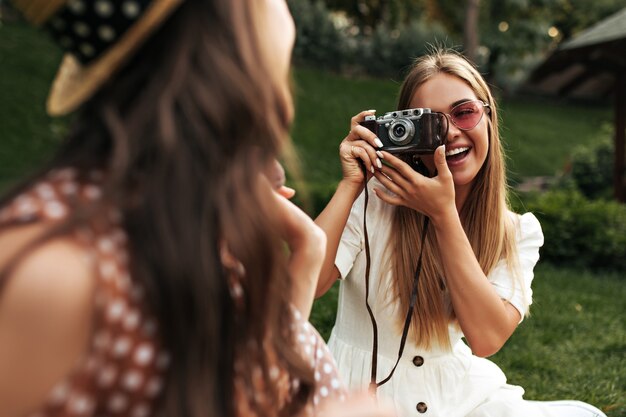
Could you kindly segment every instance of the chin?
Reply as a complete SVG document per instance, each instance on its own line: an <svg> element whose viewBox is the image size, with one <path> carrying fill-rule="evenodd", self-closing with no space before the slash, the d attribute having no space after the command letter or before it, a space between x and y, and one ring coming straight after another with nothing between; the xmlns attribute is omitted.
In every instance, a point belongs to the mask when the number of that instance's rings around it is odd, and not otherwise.
<svg viewBox="0 0 626 417"><path fill-rule="evenodd" d="M476 177L476 175L467 175L463 174L455 175L453 172L453 181L455 186L460 187L471 185Z"/></svg>

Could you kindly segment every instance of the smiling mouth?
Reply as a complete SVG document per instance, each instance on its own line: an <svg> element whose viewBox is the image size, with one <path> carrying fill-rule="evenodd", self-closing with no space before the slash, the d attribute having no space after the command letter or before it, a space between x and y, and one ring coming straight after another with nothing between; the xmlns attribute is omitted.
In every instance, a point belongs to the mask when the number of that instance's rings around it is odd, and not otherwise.
<svg viewBox="0 0 626 417"><path fill-rule="evenodd" d="M467 155L470 150L470 147L459 147L461 148L457 148L446 151L446 160L451 161L462 159L463 157Z"/></svg>

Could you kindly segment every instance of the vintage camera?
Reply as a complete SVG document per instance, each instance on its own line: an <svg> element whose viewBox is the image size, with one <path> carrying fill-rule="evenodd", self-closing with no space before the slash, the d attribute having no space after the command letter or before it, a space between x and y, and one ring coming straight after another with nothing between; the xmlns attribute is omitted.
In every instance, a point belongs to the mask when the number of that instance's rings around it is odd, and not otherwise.
<svg viewBox="0 0 626 417"><path fill-rule="evenodd" d="M388 112L381 117L367 116L361 124L376 134L383 144L383 150L396 154L410 153L415 154L425 154L434 153L437 147L445 143L448 127L446 115L432 111L428 108L415 108Z"/></svg>

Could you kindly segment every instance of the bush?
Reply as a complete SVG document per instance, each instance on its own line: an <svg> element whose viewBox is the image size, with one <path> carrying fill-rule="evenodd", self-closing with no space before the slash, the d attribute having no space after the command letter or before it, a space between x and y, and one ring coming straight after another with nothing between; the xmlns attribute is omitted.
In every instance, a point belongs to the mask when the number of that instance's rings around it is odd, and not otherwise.
<svg viewBox="0 0 626 417"><path fill-rule="evenodd" d="M310 65L323 69L339 71L346 59L347 37L343 32L336 28L332 20L330 12L320 0L315 1L301 0L287 0L297 28L297 35L293 53L294 61L298 63Z"/></svg>
<svg viewBox="0 0 626 417"><path fill-rule="evenodd" d="M547 192L529 199L525 205L527 210L532 211L538 218L542 226L545 238L545 243L541 251L542 259L558 264L576 267L586 267L605 270L615 270L626 271L626 206L613 201L603 200L589 200L576 189L561 189Z"/></svg>
<svg viewBox="0 0 626 417"><path fill-rule="evenodd" d="M364 34L347 19L343 17L343 23L335 25L332 13L321 0L288 0L288 5L296 23L297 33L293 56L296 63L339 72L344 71L368 75L398 77L405 68L410 65L413 59L424 54L431 44L444 45L449 38L443 26L418 19L398 29L392 29L381 23L371 34Z"/></svg>
<svg viewBox="0 0 626 417"><path fill-rule="evenodd" d="M414 59L426 53L431 45L443 45L447 39L447 34L441 26L430 24L420 20L415 20L401 29L392 30L382 24L378 26L371 36L361 38L359 53L355 55L355 65L362 68L371 75L399 77L402 71L412 64Z"/></svg>
<svg viewBox="0 0 626 417"><path fill-rule="evenodd" d="M597 141L590 145L584 146L579 146L573 150L571 161L571 170L569 174L580 191L587 197L592 199L606 197L610 197L612 192L614 157L614 146L608 131L606 135L602 135Z"/></svg>

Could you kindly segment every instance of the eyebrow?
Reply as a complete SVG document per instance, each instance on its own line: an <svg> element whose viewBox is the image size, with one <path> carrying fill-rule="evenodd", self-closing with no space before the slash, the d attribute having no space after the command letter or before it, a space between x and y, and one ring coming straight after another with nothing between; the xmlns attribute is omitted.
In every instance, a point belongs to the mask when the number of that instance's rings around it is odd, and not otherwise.
<svg viewBox="0 0 626 417"><path fill-rule="evenodd" d="M466 102L478 100L479 99L473 99L466 98L455 101L451 104L449 108L451 109L460 104L462 104Z"/></svg>

